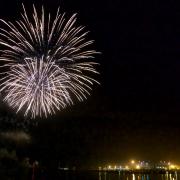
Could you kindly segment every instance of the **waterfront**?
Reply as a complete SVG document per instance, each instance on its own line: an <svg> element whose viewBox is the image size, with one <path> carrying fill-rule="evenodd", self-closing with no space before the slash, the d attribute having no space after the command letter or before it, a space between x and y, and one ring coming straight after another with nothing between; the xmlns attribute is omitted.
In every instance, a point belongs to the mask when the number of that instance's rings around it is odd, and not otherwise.
<svg viewBox="0 0 180 180"><path fill-rule="evenodd" d="M165 171L161 171L153 169L151 170L143 170L113 171L107 171L101 170L103 171L95 170L67 170L43 169L37 168L39 169L34 169L32 172L32 169L21 169L21 171L16 171L15 169L10 171L6 170L3 172L1 169L0 174L0 179L5 180L57 180L179 180L180 178L180 171L178 170L173 170L169 171L169 170Z"/></svg>
<svg viewBox="0 0 180 180"><path fill-rule="evenodd" d="M80 172L63 172L59 173L59 179L68 180L176 180L180 179L180 173L176 172L175 172L167 173L169 172L163 173L133 173L117 172L106 172L90 171L86 171L82 172L82 171Z"/></svg>

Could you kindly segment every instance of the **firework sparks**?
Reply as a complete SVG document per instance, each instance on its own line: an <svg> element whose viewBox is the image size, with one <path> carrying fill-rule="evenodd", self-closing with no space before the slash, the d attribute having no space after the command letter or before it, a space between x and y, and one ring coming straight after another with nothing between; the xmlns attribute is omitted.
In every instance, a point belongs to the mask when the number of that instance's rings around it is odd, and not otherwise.
<svg viewBox="0 0 180 180"><path fill-rule="evenodd" d="M87 41L85 39L87 32L84 32L84 27L75 25L76 21L76 16L75 14L67 21L64 14L60 14L58 9L55 19L51 20L50 13L46 18L44 11L43 7L40 17L34 6L33 17L32 22L29 18L23 5L24 11L20 20L16 21L16 23L8 22L1 20L7 28L0 29L0 44L6 48L1 52L0 61L5 62L2 68L7 70L3 72L3 77L1 80L0 90L4 96L4 100L12 107L18 111L23 110L26 117L29 113L33 119L37 116L46 116L64 108L68 105L73 105L73 97L76 97L79 101L83 101L90 94L91 88L94 82L99 83L88 75L91 73L98 73L94 67L97 63L89 61L97 52L94 50L87 50L87 47L93 43L93 40Z"/></svg>

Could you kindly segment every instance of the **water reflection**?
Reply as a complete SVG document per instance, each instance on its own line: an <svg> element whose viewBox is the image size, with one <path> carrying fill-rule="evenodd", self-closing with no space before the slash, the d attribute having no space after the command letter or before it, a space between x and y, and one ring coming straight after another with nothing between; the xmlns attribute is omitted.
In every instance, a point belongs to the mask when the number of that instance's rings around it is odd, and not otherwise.
<svg viewBox="0 0 180 180"><path fill-rule="evenodd" d="M167 172L162 174L160 173L141 174L131 173L127 173L119 171L120 172L99 172L99 179L97 180L176 180L180 179L180 175L176 172L170 173Z"/></svg>
<svg viewBox="0 0 180 180"><path fill-rule="evenodd" d="M102 172L100 170L99 175L99 180L102 180Z"/></svg>
<svg viewBox="0 0 180 180"><path fill-rule="evenodd" d="M145 174L138 175L132 174L132 180L149 180L149 178L150 180L149 175L145 175ZM122 179L123 180L123 176Z"/></svg>

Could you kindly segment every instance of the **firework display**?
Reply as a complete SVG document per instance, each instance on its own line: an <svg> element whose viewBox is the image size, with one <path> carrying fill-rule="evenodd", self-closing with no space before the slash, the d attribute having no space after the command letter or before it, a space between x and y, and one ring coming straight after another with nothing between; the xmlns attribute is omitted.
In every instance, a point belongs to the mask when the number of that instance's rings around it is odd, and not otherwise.
<svg viewBox="0 0 180 180"><path fill-rule="evenodd" d="M76 13L67 20L64 12L62 15L58 8L56 16L53 20L50 14L46 15L43 7L41 13L37 13L36 8L33 6L33 14L31 18L27 13L23 5L23 12L21 16L21 19L14 22L7 22L4 20L0 20L4 25L0 30L0 43L2 47L0 58L2 64L1 68L2 75L0 87L0 91L5 101L10 107L14 108L18 113L21 109L25 116L29 115L33 118L39 116L41 117L56 113L56 110L60 110L70 105L72 105L75 98L82 102L90 93L93 83L98 83L94 78L90 78L92 73L98 73L94 67L97 63L90 61L97 52L94 50L88 50L88 47L94 42L91 40L86 42L86 36L88 32L84 32L84 26L76 26Z"/></svg>

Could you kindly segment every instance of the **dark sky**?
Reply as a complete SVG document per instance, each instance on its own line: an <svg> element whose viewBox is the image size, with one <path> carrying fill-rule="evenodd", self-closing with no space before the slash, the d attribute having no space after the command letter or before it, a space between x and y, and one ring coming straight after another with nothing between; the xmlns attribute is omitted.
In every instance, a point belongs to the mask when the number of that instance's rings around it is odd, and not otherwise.
<svg viewBox="0 0 180 180"><path fill-rule="evenodd" d="M45 156L49 153L56 154L56 159L60 159L64 164L82 164L95 165L112 163L116 163L133 158L137 159L160 160L162 159L180 162L180 143L179 139L180 135L180 71L180 25L178 9L176 4L171 1L158 1L128 0L124 1L118 0L42 0L28 0L24 1L16 0L1 0L0 13L0 18L11 20L20 17L21 3L23 2L30 12L33 3L39 8L43 3L47 11L54 13L59 5L62 11L66 11L70 14L77 12L79 18L78 23L86 25L91 32L88 37L96 40L94 47L103 54L96 57L96 61L101 64L98 70L102 73L98 78L101 83L101 86L95 86L91 96L86 102L78 103L74 106L70 107L45 121L41 120L38 126L33 129L34 141L31 148L33 156ZM9 114L9 108L1 108L2 114Z"/></svg>

